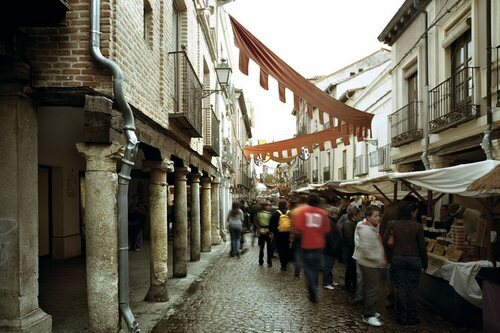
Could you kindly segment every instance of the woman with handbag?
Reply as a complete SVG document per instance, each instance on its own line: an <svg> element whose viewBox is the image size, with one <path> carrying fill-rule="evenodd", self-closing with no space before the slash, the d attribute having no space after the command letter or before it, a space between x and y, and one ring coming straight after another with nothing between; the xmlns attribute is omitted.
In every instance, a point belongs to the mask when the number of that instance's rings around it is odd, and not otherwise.
<svg viewBox="0 0 500 333"><path fill-rule="evenodd" d="M385 244L392 249L391 268L394 274L395 292L395 306L397 322L402 325L416 325L421 321L417 318L416 307L416 292L420 275L427 267L427 255L423 229L421 224L417 222L415 218L418 211L418 206L408 202L403 202L399 208L399 213L398 220L390 222L385 232L383 239Z"/></svg>

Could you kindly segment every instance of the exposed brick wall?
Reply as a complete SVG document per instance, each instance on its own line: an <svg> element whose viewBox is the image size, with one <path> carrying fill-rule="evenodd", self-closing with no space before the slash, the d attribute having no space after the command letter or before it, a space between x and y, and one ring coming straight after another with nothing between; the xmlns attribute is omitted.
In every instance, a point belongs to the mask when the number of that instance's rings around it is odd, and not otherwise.
<svg viewBox="0 0 500 333"><path fill-rule="evenodd" d="M169 128L168 113L173 111L173 56L168 56L169 52L174 51L173 40L173 0L106 0L101 0L101 50L104 56L116 62L124 72L126 97L129 103L146 114L162 126ZM72 10L67 13L66 26L46 28L26 28L25 31L31 41L30 53L33 70L33 86L38 87L69 87L88 86L106 94L112 95L112 78L109 72L96 64L89 52L89 18L90 0L67 0ZM204 81L203 58L211 69L213 61L207 48L207 42L198 40L205 37L198 22L195 5L192 0L182 0L186 8L179 13L179 41L187 47L186 52L200 80ZM152 16L152 33L145 40L143 30L144 1ZM202 154L203 139L192 139L191 147ZM189 140L182 131L171 128L180 137Z"/></svg>
<svg viewBox="0 0 500 333"><path fill-rule="evenodd" d="M33 72L33 85L39 87L43 86L54 87L67 87L88 86L93 87L103 92L110 94L112 90L111 77L96 66L90 55L88 38L89 24L89 9L90 5L88 0L70 0L69 3L73 10L67 14L67 25L62 27L40 28L29 28L25 31L32 41L31 48ZM111 0L102 0L101 41L102 52L105 56L109 56L110 45L111 11Z"/></svg>

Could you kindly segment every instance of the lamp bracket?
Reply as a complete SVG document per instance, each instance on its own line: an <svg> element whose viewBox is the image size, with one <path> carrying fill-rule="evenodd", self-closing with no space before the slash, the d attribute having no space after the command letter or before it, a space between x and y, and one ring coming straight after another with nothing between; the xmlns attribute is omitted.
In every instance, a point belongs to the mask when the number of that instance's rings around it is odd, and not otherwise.
<svg viewBox="0 0 500 333"><path fill-rule="evenodd" d="M364 139L365 142L374 146L377 146L378 144L378 139Z"/></svg>
<svg viewBox="0 0 500 333"><path fill-rule="evenodd" d="M215 89L217 90L203 90L202 93L202 98L205 98L213 94L214 93L218 93L224 91L220 89Z"/></svg>

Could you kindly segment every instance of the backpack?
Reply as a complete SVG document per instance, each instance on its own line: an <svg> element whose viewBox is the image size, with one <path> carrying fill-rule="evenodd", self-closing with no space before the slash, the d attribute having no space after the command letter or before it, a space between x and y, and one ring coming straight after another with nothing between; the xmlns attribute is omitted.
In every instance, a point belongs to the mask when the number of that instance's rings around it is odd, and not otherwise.
<svg viewBox="0 0 500 333"><path fill-rule="evenodd" d="M277 211L280 215L278 223L278 231L281 232L290 232L291 230L291 223L290 219L288 215L289 214L289 210L286 211L286 213L282 213L280 210L277 210Z"/></svg>
<svg viewBox="0 0 500 333"><path fill-rule="evenodd" d="M261 211L257 213L257 218L258 230L259 234L265 234L269 232L269 226L271 213L267 211Z"/></svg>

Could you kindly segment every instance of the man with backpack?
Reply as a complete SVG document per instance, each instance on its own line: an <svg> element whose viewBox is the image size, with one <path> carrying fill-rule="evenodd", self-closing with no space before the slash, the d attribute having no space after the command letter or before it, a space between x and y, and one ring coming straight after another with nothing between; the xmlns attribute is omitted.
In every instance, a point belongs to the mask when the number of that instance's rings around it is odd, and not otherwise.
<svg viewBox="0 0 500 333"><path fill-rule="evenodd" d="M269 203L265 203L262 210L258 212L256 216L257 220L257 226L258 244L260 249L259 254L259 265L263 267L264 259L264 247L266 247L267 253L267 261L268 267L272 267L272 256L273 250L272 245L272 234L270 230L271 206Z"/></svg>
<svg viewBox="0 0 500 333"><path fill-rule="evenodd" d="M275 238L279 257L282 271L286 271L289 260L290 248L290 238L291 224L289 216L289 212L287 209L287 202L284 200L280 200L278 204L278 209L272 213L270 223L270 229L273 234Z"/></svg>

